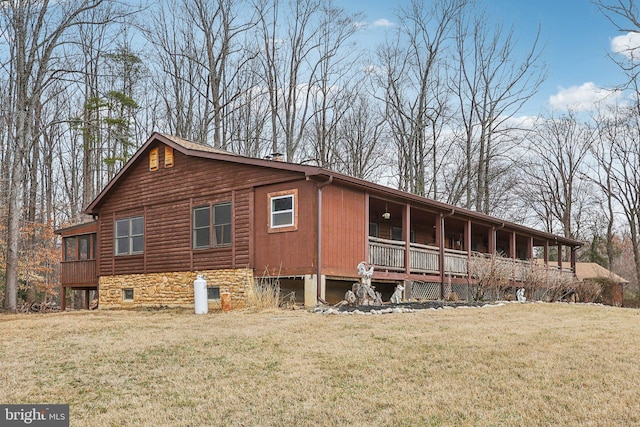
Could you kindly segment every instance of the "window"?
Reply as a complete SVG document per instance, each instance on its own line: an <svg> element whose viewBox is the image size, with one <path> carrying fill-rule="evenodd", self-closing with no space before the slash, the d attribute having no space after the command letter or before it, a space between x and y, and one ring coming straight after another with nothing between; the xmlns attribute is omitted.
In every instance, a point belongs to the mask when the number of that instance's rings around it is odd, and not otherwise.
<svg viewBox="0 0 640 427"><path fill-rule="evenodd" d="M391 230L391 238L392 240L401 241L403 240L403 231L401 227L392 227Z"/></svg>
<svg viewBox="0 0 640 427"><path fill-rule="evenodd" d="M229 203L213 205L213 216L214 236L213 246L225 246L231 244L231 204Z"/></svg>
<svg viewBox="0 0 640 427"><path fill-rule="evenodd" d="M286 195L288 196L274 197L271 200L271 227L273 228L290 226L294 225L294 199L293 195Z"/></svg>
<svg viewBox="0 0 640 427"><path fill-rule="evenodd" d="M193 245L194 249L228 246L232 244L232 214L231 203L226 202L210 206L196 207L193 211Z"/></svg>
<svg viewBox="0 0 640 427"><path fill-rule="evenodd" d="M124 288L123 291L123 301L133 301L134 299L134 289L132 288Z"/></svg>
<svg viewBox="0 0 640 427"><path fill-rule="evenodd" d="M96 244L95 238L95 234L87 234L78 236L66 237L63 239L64 251L64 261L82 261L95 259L94 249Z"/></svg>
<svg viewBox="0 0 640 427"><path fill-rule="evenodd" d="M269 199L269 205L270 209L269 220L270 231L276 232L279 231L289 231L297 229L297 219L298 215L297 210L297 190L283 192L271 193L268 195Z"/></svg>
<svg viewBox="0 0 640 427"><path fill-rule="evenodd" d="M91 251L90 240L90 235L84 235L82 236L78 236L78 260L87 260L92 259L90 249Z"/></svg>
<svg viewBox="0 0 640 427"><path fill-rule="evenodd" d="M150 171L154 171L158 170L159 162L159 150L158 148L154 148L150 150L149 155L149 167Z"/></svg>
<svg viewBox="0 0 640 427"><path fill-rule="evenodd" d="M144 252L144 218L140 216L115 221L115 233L116 237L115 242L115 255L124 255L139 254Z"/></svg>
<svg viewBox="0 0 640 427"><path fill-rule="evenodd" d="M76 237L68 237L64 239L65 257L65 261L75 261L77 258L76 241L77 241Z"/></svg>
<svg viewBox="0 0 640 427"><path fill-rule="evenodd" d="M174 166L174 152L172 147L165 146L164 155L164 166L165 168L169 168Z"/></svg>
<svg viewBox="0 0 640 427"><path fill-rule="evenodd" d="M210 210L209 206L194 208L193 213L193 248L206 248L210 247Z"/></svg>
<svg viewBox="0 0 640 427"><path fill-rule="evenodd" d="M220 298L220 288L217 286L210 286L212 287L207 287L207 299L210 300L219 300Z"/></svg>
<svg viewBox="0 0 640 427"><path fill-rule="evenodd" d="M370 222L369 225L369 236L374 237L379 237L379 231L378 224L376 223Z"/></svg>

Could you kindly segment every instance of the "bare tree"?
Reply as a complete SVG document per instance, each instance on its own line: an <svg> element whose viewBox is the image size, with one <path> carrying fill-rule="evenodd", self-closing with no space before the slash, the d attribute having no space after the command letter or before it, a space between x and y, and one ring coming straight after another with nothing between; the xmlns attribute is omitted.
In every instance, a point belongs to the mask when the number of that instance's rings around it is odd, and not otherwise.
<svg viewBox="0 0 640 427"><path fill-rule="evenodd" d="M236 153L252 157L265 157L272 153L268 130L269 114L269 105L268 92L265 87L260 85L261 81L259 70L261 66L260 61L254 57L238 75L235 81L236 88L231 91L239 94L229 106L227 131L229 136L228 149Z"/></svg>
<svg viewBox="0 0 640 427"><path fill-rule="evenodd" d="M613 121L605 125L605 132L599 134L604 141L603 147L595 152L600 167L606 178L600 181L600 187L608 198L617 202L622 209L628 228L635 266L635 278L640 281L640 208L640 138L638 128L640 120L640 65L637 47L631 46L619 56L612 54L611 59L626 73L626 81L621 85L621 89L629 89L633 96L633 102L628 109L619 108L616 112ZM640 33L640 11L635 0L592 0L603 14L619 31L627 33ZM640 297L640 285L638 291Z"/></svg>
<svg viewBox="0 0 640 427"><path fill-rule="evenodd" d="M208 93L206 98L212 114L213 128L213 146L226 148L226 141L224 123L225 114L228 104L239 94L230 92L230 83L235 79L237 72L243 68L243 63L249 59L243 54L233 64L232 56L237 53L246 53L241 45L235 43L237 38L253 26L253 20L242 21L238 17L239 11L244 3L231 0L184 0L184 7L191 23L199 30L199 37L205 48L205 58L190 58L199 63L206 71Z"/></svg>
<svg viewBox="0 0 640 427"><path fill-rule="evenodd" d="M453 36L454 24L464 12L468 2L464 0L448 0L434 3L430 9L422 1L412 1L409 7L400 11L399 16L400 24L394 37L377 50L378 58L381 69L378 78L383 93L381 97L386 106L386 118L398 155L397 161L398 187L403 190L439 198L437 183L441 160L444 156L439 152L442 132L449 114L449 109L445 82L447 67L446 55L447 43Z"/></svg>
<svg viewBox="0 0 640 427"><path fill-rule="evenodd" d="M627 225L633 253L636 277L640 277L640 208L640 146L640 105L637 101L634 106L624 109L617 110L619 115L613 118L609 124L600 124L599 142L593 151L600 169L599 186L607 198L615 202L622 211Z"/></svg>
<svg viewBox="0 0 640 427"><path fill-rule="evenodd" d="M599 112L599 116L594 119L596 126L595 140L591 147L592 154L597 161L594 167L589 168L585 179L589 180L599 189L600 199L599 204L601 208L593 223L592 238L592 257L597 250L594 246L598 240L603 239L605 246L605 253L607 261L605 267L612 268L617 251L614 247L616 217L614 207L615 200L608 195L613 193L611 174L608 172L612 169L613 158L604 151L609 144L619 138L617 134L621 128L617 125L615 117L619 115L618 107L614 107L603 112ZM606 229L603 237L601 232L602 228Z"/></svg>
<svg viewBox="0 0 640 427"><path fill-rule="evenodd" d="M0 27L5 28L8 36L12 41L8 57L2 60L2 67L8 73L9 103L8 147L13 153L10 163L8 193L8 227L5 294L4 307L10 311L15 311L17 304L18 260L20 219L23 213L23 191L25 187L25 165L30 158L33 164L33 155L29 157L30 150L36 148L33 141L39 141L42 134L38 117L41 110L43 92L63 73L54 71L54 66L59 60L57 54L68 39L69 30L80 24L86 18L84 13L102 5L102 0L88 0L69 3L36 0L17 0L4 2L0 12Z"/></svg>
<svg viewBox="0 0 640 427"><path fill-rule="evenodd" d="M527 147L529 170L527 178L530 184L522 187L521 192L528 205L533 207L538 220L546 224L547 231L555 232L558 223L564 235L570 238L579 238L580 232L579 228L584 219L581 215L586 213L583 208L595 200L590 198L589 185L583 178L586 170L586 159L594 140L594 130L587 124L578 122L575 113L570 112L560 117L552 116L539 122L534 133L530 134Z"/></svg>
<svg viewBox="0 0 640 427"><path fill-rule="evenodd" d="M366 94L356 94L352 93L350 99L350 107L339 123L337 131L337 143L334 149L337 162L335 166L336 170L358 178L375 180L380 167L385 166L384 119L382 114L376 111L371 98Z"/></svg>
<svg viewBox="0 0 640 427"><path fill-rule="evenodd" d="M493 213L500 201L495 198L505 193L494 189L496 183L509 171L511 164L510 152L514 142L521 139L519 130L512 119L522 107L537 91L544 78L544 73L540 61L541 50L538 43L539 32L523 54L518 54L514 28L506 29L501 25L490 26L486 12L481 12L473 17L469 23L462 19L458 22L456 40L459 72L453 81L453 90L458 100L462 129L461 143L465 155L466 207L484 213Z"/></svg>
<svg viewBox="0 0 640 427"><path fill-rule="evenodd" d="M321 5L318 21L318 30L315 38L316 50L310 71L312 76L311 83L311 95L309 99L312 110L311 114L312 118L304 150L314 163L322 167L335 168L338 159L335 155L338 136L338 127L350 105L351 96L349 87L357 76L356 63L358 56L357 46L349 41L360 27L356 24L362 17L358 14L347 14L344 9L334 6L332 2L328 2Z"/></svg>
<svg viewBox="0 0 640 427"><path fill-rule="evenodd" d="M207 125L210 120L208 116L209 112L206 101L207 87L206 71L195 58L205 57L204 44L198 43L193 26L189 24L189 19L183 14L184 6L178 3L170 2L159 4L151 18L151 27L145 30L145 36L151 44L154 54L151 63L154 91L158 93L159 111L162 127L172 134L189 140L203 143L207 142Z"/></svg>
<svg viewBox="0 0 640 427"><path fill-rule="evenodd" d="M277 0L260 0L255 5L259 18L258 32L261 43L260 57L262 61L264 84L267 88L270 108L270 129L273 152L283 152L287 161L294 161L300 154L300 147L313 114L311 98L317 90L315 83L317 76L316 70L323 60L331 60L336 51L327 43L326 56L321 53L320 48L324 28L322 24L323 11L332 9L331 2L326 7L321 0L291 0L284 6ZM345 40L345 36L340 36L337 40Z"/></svg>

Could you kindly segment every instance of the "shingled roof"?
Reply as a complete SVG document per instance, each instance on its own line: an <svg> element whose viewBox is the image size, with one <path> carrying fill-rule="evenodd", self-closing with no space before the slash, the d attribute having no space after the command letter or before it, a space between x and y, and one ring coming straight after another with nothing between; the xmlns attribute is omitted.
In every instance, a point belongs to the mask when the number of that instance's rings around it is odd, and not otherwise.
<svg viewBox="0 0 640 427"><path fill-rule="evenodd" d="M576 262L576 276L580 281L592 279L603 278L609 279L617 283L624 284L628 284L629 281L607 269L595 263L581 262Z"/></svg>

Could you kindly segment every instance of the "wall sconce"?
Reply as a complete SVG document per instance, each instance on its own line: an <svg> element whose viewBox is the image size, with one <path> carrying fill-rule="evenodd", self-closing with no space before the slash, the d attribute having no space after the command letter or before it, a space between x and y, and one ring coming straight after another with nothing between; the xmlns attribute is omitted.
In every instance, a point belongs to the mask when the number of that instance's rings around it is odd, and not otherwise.
<svg viewBox="0 0 640 427"><path fill-rule="evenodd" d="M387 204L385 204L385 211L382 215L382 218L386 220L389 220L391 218L391 214L389 213Z"/></svg>

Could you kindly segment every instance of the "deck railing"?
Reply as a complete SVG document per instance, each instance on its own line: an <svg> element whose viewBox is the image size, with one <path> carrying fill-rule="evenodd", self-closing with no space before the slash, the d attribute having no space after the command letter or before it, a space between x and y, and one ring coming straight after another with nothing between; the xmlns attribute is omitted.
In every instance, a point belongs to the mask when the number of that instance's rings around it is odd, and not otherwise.
<svg viewBox="0 0 640 427"><path fill-rule="evenodd" d="M397 241L371 237L369 239L369 255L370 259L369 263L377 267L383 268L387 270L398 271L404 270L405 241Z"/></svg>
<svg viewBox="0 0 640 427"><path fill-rule="evenodd" d="M569 267L561 266L563 267L557 266L550 266L548 267L550 271L557 272L564 276L569 276L573 277L573 270Z"/></svg>
<svg viewBox="0 0 640 427"><path fill-rule="evenodd" d="M461 275L463 276L467 275L468 269L468 253L464 251L449 249L444 249L444 268L446 274L457 275L457 276Z"/></svg>
<svg viewBox="0 0 640 427"><path fill-rule="evenodd" d="M371 237L369 239L369 251L370 259L369 263L381 269L392 271L403 271L405 266L404 264L405 256L405 242ZM439 265L439 259L440 255L439 248L433 246L410 243L410 255L409 263L410 271L416 273L424 273L438 274L440 270ZM444 260L446 274L459 275L467 275L467 252L449 249L445 249Z"/></svg>
<svg viewBox="0 0 640 427"><path fill-rule="evenodd" d="M369 237L369 263L379 270L394 271L405 271L405 241L400 241ZM438 247L414 243L409 244L409 267L411 273L424 274L433 274L438 275L440 271L440 252ZM466 276L468 272L468 252L450 249L444 249L444 266L445 274L455 276ZM511 265L513 278L517 281L525 280L527 272L531 267L531 260L506 259ZM556 272L573 277L573 270L569 267L560 267L552 265L548 267L549 271ZM490 254L478 254L489 258Z"/></svg>
<svg viewBox="0 0 640 427"><path fill-rule="evenodd" d="M63 261L61 264L61 283L64 285L98 285L98 280L96 268L96 260L83 260L81 261Z"/></svg>
<svg viewBox="0 0 640 427"><path fill-rule="evenodd" d="M439 272L439 260L440 256L438 247L413 243L410 243L410 269L412 272L438 274Z"/></svg>

